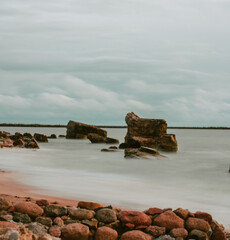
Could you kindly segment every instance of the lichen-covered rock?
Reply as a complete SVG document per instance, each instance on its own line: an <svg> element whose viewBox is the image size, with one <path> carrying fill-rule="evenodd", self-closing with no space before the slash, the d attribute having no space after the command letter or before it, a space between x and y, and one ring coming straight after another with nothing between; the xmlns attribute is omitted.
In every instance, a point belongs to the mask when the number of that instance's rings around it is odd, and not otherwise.
<svg viewBox="0 0 230 240"><path fill-rule="evenodd" d="M210 227L209 223L206 221L202 219L197 218L193 218L191 217L186 220L186 229L189 231L191 231L195 229L198 230L202 231L206 233L209 231Z"/></svg>
<svg viewBox="0 0 230 240"><path fill-rule="evenodd" d="M66 138L69 139L74 139L78 138L78 134L86 136L91 133L94 133L99 135L103 137L107 137L107 132L104 130L92 125L89 125L78 122L73 121L69 121L69 122L67 126L67 131Z"/></svg>
<svg viewBox="0 0 230 240"><path fill-rule="evenodd" d="M166 229L166 230L170 230L169 231L174 228L184 228L184 220L177 216L174 212L170 211L167 211L159 215L153 220L153 224L159 226L167 228Z"/></svg>
<svg viewBox="0 0 230 240"><path fill-rule="evenodd" d="M107 223L111 223L116 221L117 219L117 217L115 211L111 209L107 208L103 208L99 210L96 213L96 214L95 218L100 222Z"/></svg>
<svg viewBox="0 0 230 240"><path fill-rule="evenodd" d="M95 214L95 212L91 210L85 209L80 209L72 207L68 208L68 210L69 215L72 219L81 220L89 220L93 218Z"/></svg>
<svg viewBox="0 0 230 240"><path fill-rule="evenodd" d="M58 217L62 216L67 215L67 210L66 208L62 206L52 205L47 205L45 208L45 212L48 217Z"/></svg>
<svg viewBox="0 0 230 240"><path fill-rule="evenodd" d="M15 211L18 212L22 213L27 214L31 217L37 217L42 215L44 211L43 210L43 209L36 204L31 202L20 202L16 203L14 207L15 207Z"/></svg>
<svg viewBox="0 0 230 240"><path fill-rule="evenodd" d="M61 233L62 231L62 236L67 240L88 240L89 234L89 228L86 226L80 223L72 223L74 224L69 224L62 228Z"/></svg>
<svg viewBox="0 0 230 240"><path fill-rule="evenodd" d="M105 227L101 227L97 229L95 236L95 240L117 240L118 236L117 230L116 232L114 229L104 226Z"/></svg>
<svg viewBox="0 0 230 240"><path fill-rule="evenodd" d="M152 221L150 217L144 213L139 211L127 211L123 210L125 211L121 211L118 215L119 220L121 221L123 225L130 224L134 225L136 227L140 226L147 227L151 225Z"/></svg>
<svg viewBox="0 0 230 240"><path fill-rule="evenodd" d="M122 235L120 239L121 240L151 240L152 238L151 236L139 230L132 230L134 231L129 231L123 234Z"/></svg>

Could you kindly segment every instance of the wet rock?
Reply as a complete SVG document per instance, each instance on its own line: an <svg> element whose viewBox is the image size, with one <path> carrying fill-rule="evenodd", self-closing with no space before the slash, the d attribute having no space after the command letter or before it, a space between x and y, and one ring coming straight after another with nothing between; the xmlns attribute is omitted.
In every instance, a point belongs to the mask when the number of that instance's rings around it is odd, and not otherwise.
<svg viewBox="0 0 230 240"><path fill-rule="evenodd" d="M52 205L47 205L45 208L45 212L48 217L60 217L66 215L67 215L67 210L66 208L62 206Z"/></svg>
<svg viewBox="0 0 230 240"><path fill-rule="evenodd" d="M70 224L62 228L61 233L62 231L62 236L67 240L88 240L89 234L89 228L86 226L80 223L72 223L74 224Z"/></svg>
<svg viewBox="0 0 230 240"><path fill-rule="evenodd" d="M95 214L95 212L91 210L85 209L80 209L72 207L68 208L68 210L69 215L72 219L81 220L89 220L93 218Z"/></svg>
<svg viewBox="0 0 230 240"><path fill-rule="evenodd" d="M116 146L110 146L109 149L114 149L115 150L119 148Z"/></svg>
<svg viewBox="0 0 230 240"><path fill-rule="evenodd" d="M95 218L100 222L107 223L111 223L116 221L117 219L116 212L115 214L114 210L106 208L103 208L99 210L96 213L96 214Z"/></svg>
<svg viewBox="0 0 230 240"><path fill-rule="evenodd" d="M39 142L46 142L47 144L48 140L47 136L43 134L35 133L34 136L35 140Z"/></svg>
<svg viewBox="0 0 230 240"><path fill-rule="evenodd" d="M122 235L120 239L121 240L135 240L133 239L138 240L151 240L152 238L151 236L141 231L137 230L132 230L134 231L129 231L123 234Z"/></svg>
<svg viewBox="0 0 230 240"><path fill-rule="evenodd" d="M18 240L20 239L19 232L16 230L8 230L4 235L0 235L0 239L3 240Z"/></svg>
<svg viewBox="0 0 230 240"><path fill-rule="evenodd" d="M30 139L34 137L29 133L24 133L22 137L23 138L29 138Z"/></svg>
<svg viewBox="0 0 230 240"><path fill-rule="evenodd" d="M150 217L144 213L139 211L121 211L118 215L119 220L121 221L123 225L132 224L136 227L142 226L143 227L149 227L147 226L151 225L152 221Z"/></svg>
<svg viewBox="0 0 230 240"><path fill-rule="evenodd" d="M76 139L78 135L79 134L87 136L88 134L93 133L94 133L103 137L107 137L107 132L104 130L92 125L88 125L83 123L73 121L69 121L68 125L67 126L67 131L66 138L69 139Z"/></svg>
<svg viewBox="0 0 230 240"><path fill-rule="evenodd" d="M27 214L31 217L37 217L42 215L44 211L43 210L43 209L36 204L31 202L20 202L16 203L14 207L15 207L15 211L18 212L22 213Z"/></svg>
<svg viewBox="0 0 230 240"><path fill-rule="evenodd" d="M26 144L25 143L22 139L18 139L13 142L14 147L22 147Z"/></svg>
<svg viewBox="0 0 230 240"><path fill-rule="evenodd" d="M95 236L95 240L117 240L118 238L118 234L116 230L115 232L115 230L105 226L106 227L101 227L97 229Z"/></svg>
<svg viewBox="0 0 230 240"><path fill-rule="evenodd" d="M159 215L153 220L153 224L159 226L164 227L169 231L174 228L184 228L184 220L177 216L174 212L170 211L167 211Z"/></svg>
<svg viewBox="0 0 230 240"><path fill-rule="evenodd" d="M175 228L171 230L170 233L171 236L177 238L178 237L182 237L184 240L188 235L188 231L186 229L182 228Z"/></svg>
<svg viewBox="0 0 230 240"><path fill-rule="evenodd" d="M156 238L157 237L158 237L165 234L166 232L166 228L164 227L154 226L150 226L146 228L145 231L149 234Z"/></svg>
<svg viewBox="0 0 230 240"><path fill-rule="evenodd" d="M7 200L3 198L0 198L0 210L8 210L12 205L11 201Z"/></svg>
<svg viewBox="0 0 230 240"><path fill-rule="evenodd" d="M206 233L209 231L210 227L209 223L202 219L196 218L191 218L191 217L186 220L186 229L189 231L191 231L195 229L198 230L202 231Z"/></svg>
<svg viewBox="0 0 230 240"><path fill-rule="evenodd" d="M39 146L37 142L33 137L32 139L31 139L27 141L26 142L24 146L25 148L38 149L39 149Z"/></svg>
<svg viewBox="0 0 230 240"><path fill-rule="evenodd" d="M66 135L60 135L57 137L62 138L66 138Z"/></svg>
<svg viewBox="0 0 230 240"><path fill-rule="evenodd" d="M48 217L37 217L35 221L39 223L48 227L51 227L53 222L52 223L52 219Z"/></svg>
<svg viewBox="0 0 230 240"><path fill-rule="evenodd" d="M31 223L31 219L27 214L19 213L15 212L13 216L13 220L16 222L27 223Z"/></svg>
<svg viewBox="0 0 230 240"><path fill-rule="evenodd" d="M99 208L103 208L103 205L99 204L100 203L91 202L83 201L79 201L78 203L78 207L80 208L84 208L90 210L95 210Z"/></svg>

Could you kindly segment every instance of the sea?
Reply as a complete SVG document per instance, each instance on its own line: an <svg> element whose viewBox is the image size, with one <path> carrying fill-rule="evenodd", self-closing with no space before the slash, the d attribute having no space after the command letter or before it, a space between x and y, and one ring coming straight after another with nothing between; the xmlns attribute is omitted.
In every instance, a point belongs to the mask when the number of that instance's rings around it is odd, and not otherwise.
<svg viewBox="0 0 230 240"><path fill-rule="evenodd" d="M177 153L160 153L166 157L156 157L145 159L125 159L123 149L116 152L101 152L101 148L109 148L108 144L93 144L88 140L72 140L63 138L49 139L49 143L39 143L40 149L35 150L14 148L15 149L0 148L0 169L18 172L22 176L18 179L21 183L31 186L33 192L67 198L90 201L94 201L123 208L145 210L151 207L166 208L186 208L193 212L202 211L211 213L214 219L221 223L226 227L230 229L230 175L229 171L230 161L230 130L184 129L168 129L168 133L175 133L179 148ZM47 135L54 134L66 134L66 128L0 127L0 131L7 131L13 134L17 132L42 133ZM127 130L123 128L107 128L108 137L116 138L123 142Z"/></svg>

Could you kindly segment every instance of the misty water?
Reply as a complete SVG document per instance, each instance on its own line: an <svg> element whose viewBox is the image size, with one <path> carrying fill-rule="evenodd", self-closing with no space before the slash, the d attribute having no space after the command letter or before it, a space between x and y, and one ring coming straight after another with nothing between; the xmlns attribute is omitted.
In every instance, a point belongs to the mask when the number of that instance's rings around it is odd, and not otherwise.
<svg viewBox="0 0 230 240"><path fill-rule="evenodd" d="M195 211L199 210L210 212L214 218L229 228L230 224L230 175L228 171L230 163L230 130L199 130L169 129L168 133L175 133L179 144L179 149L177 153L163 153L167 158L137 159L125 159L123 150L112 153L99 151L109 145L104 144L92 144L87 140L68 140L63 138L49 139L49 143L40 143L40 150L22 149L0 149L0 169L15 171L24 174L18 181L36 187L34 192L75 199L95 201L127 208L144 210L150 207L173 208L183 207ZM22 133L27 132L32 133L36 132L48 134L55 133L56 135L65 134L65 128L31 128L1 127L0 129L12 133L18 131ZM109 137L118 138L122 143L127 129L106 129Z"/></svg>

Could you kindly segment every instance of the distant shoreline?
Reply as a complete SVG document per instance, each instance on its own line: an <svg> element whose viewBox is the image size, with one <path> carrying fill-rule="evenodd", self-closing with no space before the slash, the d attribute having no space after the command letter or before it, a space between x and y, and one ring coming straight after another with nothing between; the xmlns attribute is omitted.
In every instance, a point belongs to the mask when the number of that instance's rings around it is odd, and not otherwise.
<svg viewBox="0 0 230 240"><path fill-rule="evenodd" d="M24 124L16 123L18 124L12 123L0 123L0 127L38 127L57 128L66 128L67 126L68 125L56 124ZM230 127L179 127L169 126L168 129L190 129L211 130L230 130ZM104 128L127 128L127 126L112 126L100 125L96 125L97 127Z"/></svg>

